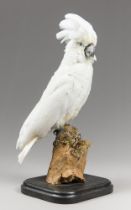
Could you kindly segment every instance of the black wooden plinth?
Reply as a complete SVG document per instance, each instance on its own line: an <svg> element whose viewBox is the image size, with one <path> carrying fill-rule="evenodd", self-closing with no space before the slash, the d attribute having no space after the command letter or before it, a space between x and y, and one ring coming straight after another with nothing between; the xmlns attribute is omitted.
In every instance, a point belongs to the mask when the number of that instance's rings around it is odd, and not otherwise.
<svg viewBox="0 0 131 210"><path fill-rule="evenodd" d="M27 195L41 199L47 201L56 203L67 204L75 203L102 196L112 193L113 189L113 187L109 179L85 174L85 183L72 183L68 184L52 185L47 183L46 180L46 176L43 176L32 178L25 180L21 187L21 192Z"/></svg>

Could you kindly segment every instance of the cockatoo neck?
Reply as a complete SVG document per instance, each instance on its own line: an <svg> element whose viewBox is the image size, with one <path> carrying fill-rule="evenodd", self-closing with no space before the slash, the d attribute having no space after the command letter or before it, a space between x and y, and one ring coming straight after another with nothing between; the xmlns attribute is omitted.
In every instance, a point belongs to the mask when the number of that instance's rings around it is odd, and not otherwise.
<svg viewBox="0 0 131 210"><path fill-rule="evenodd" d="M61 63L61 65L71 65L79 63L92 64L94 63L94 59L92 58L88 58L88 59L85 57L84 50L83 46L79 46L78 43L74 42L75 41L71 41L69 42L68 42L65 48L65 53Z"/></svg>

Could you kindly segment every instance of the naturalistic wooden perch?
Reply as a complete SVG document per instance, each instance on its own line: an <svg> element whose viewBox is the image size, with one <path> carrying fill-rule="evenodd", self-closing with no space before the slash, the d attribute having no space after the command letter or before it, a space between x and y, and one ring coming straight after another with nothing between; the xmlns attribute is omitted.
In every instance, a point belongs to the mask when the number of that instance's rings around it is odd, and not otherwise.
<svg viewBox="0 0 131 210"><path fill-rule="evenodd" d="M84 182L84 177L83 175L85 167L86 162L86 158L88 147L90 146L90 142L85 140L82 140L81 137L80 133L78 132L77 128L71 126L71 125L68 124L64 126L64 128L60 132L56 133L56 138L53 145L53 150L52 159L49 167L47 176L46 181L51 184L55 185L56 184L64 183L77 182Z"/></svg>

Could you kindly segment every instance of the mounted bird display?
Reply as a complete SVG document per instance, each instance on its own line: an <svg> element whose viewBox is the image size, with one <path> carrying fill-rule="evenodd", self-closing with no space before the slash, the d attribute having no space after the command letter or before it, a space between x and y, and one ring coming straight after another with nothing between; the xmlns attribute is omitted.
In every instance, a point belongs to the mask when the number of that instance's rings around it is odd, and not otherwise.
<svg viewBox="0 0 131 210"><path fill-rule="evenodd" d="M87 100L91 90L93 71L93 64L96 59L95 54L95 48L97 44L97 36L95 31L90 23L85 20L81 17L75 14L66 14L65 19L60 22L59 26L61 31L56 34L56 38L65 44L64 56L58 68L52 77L38 102L25 121L20 131L19 136L17 142L16 148L20 150L18 158L19 163L21 164L33 145L38 141L46 136L51 131L59 130L63 128L65 124L76 117Z"/></svg>

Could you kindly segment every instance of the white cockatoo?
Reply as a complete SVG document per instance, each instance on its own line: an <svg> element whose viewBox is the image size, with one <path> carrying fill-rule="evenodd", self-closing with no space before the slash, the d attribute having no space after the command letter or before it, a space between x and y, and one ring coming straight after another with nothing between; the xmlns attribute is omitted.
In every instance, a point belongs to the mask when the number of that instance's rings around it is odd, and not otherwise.
<svg viewBox="0 0 131 210"><path fill-rule="evenodd" d="M93 72L93 64L96 59L94 52L97 42L97 36L91 24L76 14L66 14L65 19L60 22L59 26L61 31L56 34L56 38L60 40L66 44L65 49L64 56L57 70L52 77L48 84L39 101L29 115L25 121L20 131L19 136L17 143L16 148L20 150L18 158L19 163L22 163L25 157L31 148L38 140L43 138L52 130L57 130L62 128L69 121L75 118L78 114L82 107L85 103L89 95L91 89Z"/></svg>

